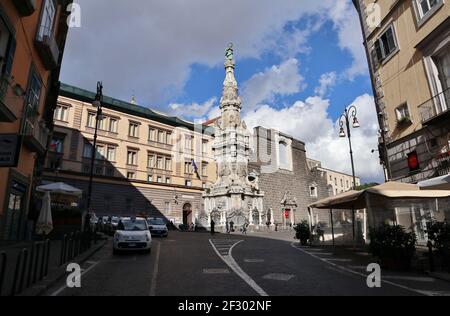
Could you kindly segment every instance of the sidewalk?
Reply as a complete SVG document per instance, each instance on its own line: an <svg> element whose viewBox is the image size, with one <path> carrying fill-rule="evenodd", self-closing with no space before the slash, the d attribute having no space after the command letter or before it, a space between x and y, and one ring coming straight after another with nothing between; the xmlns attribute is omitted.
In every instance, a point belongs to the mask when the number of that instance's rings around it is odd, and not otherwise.
<svg viewBox="0 0 450 316"><path fill-rule="evenodd" d="M7 260L5 272L5 277L2 288L0 288L0 296L10 296L12 293L15 273L18 262L18 258L20 253L24 248L29 250L26 268L27 269L23 270L23 257L19 273L24 275L23 280L19 277L16 284L16 290L22 282L24 291L15 295L30 296L35 296L41 293L55 282L65 275L65 271L66 265L60 266L61 251L62 243L60 240L54 240L50 242L50 249L48 269L48 275L41 281L37 281L43 270L41 263L43 250L41 248L37 265L33 262L31 269L29 263L31 255L30 250L32 246L32 242L24 242L13 244L4 243L0 245L0 252L5 252L7 255ZM91 248L87 250L70 262L76 263L84 261L105 245L108 240L99 240L96 244L92 244ZM27 284L32 284L34 278L37 282L27 289Z"/></svg>

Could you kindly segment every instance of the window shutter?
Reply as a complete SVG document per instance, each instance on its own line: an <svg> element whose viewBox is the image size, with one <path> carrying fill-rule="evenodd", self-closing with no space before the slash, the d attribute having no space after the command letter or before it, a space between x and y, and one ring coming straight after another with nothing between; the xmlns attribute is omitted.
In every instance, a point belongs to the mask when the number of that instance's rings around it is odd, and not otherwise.
<svg viewBox="0 0 450 316"><path fill-rule="evenodd" d="M382 61L383 60L383 56L381 47L380 40L377 40L375 43L375 50L377 61L378 63Z"/></svg>
<svg viewBox="0 0 450 316"><path fill-rule="evenodd" d="M6 58L5 73L9 75L12 73L12 69L14 58L16 47L16 42L15 38L11 36L10 43L9 41L8 53Z"/></svg>

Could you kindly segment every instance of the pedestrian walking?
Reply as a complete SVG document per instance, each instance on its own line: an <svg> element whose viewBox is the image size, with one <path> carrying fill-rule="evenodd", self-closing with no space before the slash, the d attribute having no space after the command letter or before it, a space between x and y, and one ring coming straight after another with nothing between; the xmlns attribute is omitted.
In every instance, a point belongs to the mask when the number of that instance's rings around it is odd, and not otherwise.
<svg viewBox="0 0 450 316"><path fill-rule="evenodd" d="M247 233L247 229L249 225L248 222L245 222L242 229L242 233L246 235Z"/></svg>
<svg viewBox="0 0 450 316"><path fill-rule="evenodd" d="M234 232L234 222L232 221L230 221L230 232Z"/></svg>
<svg viewBox="0 0 450 316"><path fill-rule="evenodd" d="M229 223L230 222L226 221L226 230L227 234L230 234L230 228Z"/></svg>
<svg viewBox="0 0 450 316"><path fill-rule="evenodd" d="M215 223L213 219L211 219L211 235L214 235L215 233Z"/></svg>

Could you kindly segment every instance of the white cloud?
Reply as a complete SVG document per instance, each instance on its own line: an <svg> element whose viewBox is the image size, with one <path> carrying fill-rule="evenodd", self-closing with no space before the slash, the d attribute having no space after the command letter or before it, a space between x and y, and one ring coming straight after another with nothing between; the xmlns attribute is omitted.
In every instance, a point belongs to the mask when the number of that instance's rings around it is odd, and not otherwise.
<svg viewBox="0 0 450 316"><path fill-rule="evenodd" d="M297 0L285 0L278 2L271 0L229 0L225 2L206 0L173 0L169 1L115 0L77 0L82 10L82 27L70 29L65 55L62 76L63 81L89 89L95 88L97 80L103 80L106 94L123 99L129 99L134 89L140 104L164 105L169 98L173 98L181 94L189 77L192 64L200 64L212 67L222 64L225 45L231 41L235 42L237 59L261 57L264 53L271 52L281 55L284 59L294 57L296 53L308 51L307 38L320 27L322 21L333 20L340 35L341 48L348 49L356 60L350 74L360 73L361 68L360 57L362 49L359 26L355 24L356 14L349 0L325 0L321 1ZM286 25L303 19L314 21L303 30L296 29L286 33ZM99 11L103 15L99 19Z"/></svg>
<svg viewBox="0 0 450 316"><path fill-rule="evenodd" d="M297 93L304 89L306 85L303 77L299 72L299 63L297 59L291 58L279 65L275 65L267 69L263 72L258 73L252 76L248 81L243 84L243 89L242 96L246 111L259 105L263 102L269 102L273 101L275 96L284 96Z"/></svg>
<svg viewBox="0 0 450 316"><path fill-rule="evenodd" d="M208 114L215 105L218 99L214 97L201 104L197 103L185 104L173 103L169 105L170 113L177 116L188 117L186 118L196 117L194 118L200 117L204 117L208 115Z"/></svg>
<svg viewBox="0 0 450 316"><path fill-rule="evenodd" d="M276 109L266 105L247 113L244 118L250 128L262 126L279 130L307 143L307 156L322 161L325 167L351 174L351 169L348 140L339 137L339 123L333 121L329 115L330 102L319 97L310 97L304 102L298 101L291 106L281 109ZM378 127L373 98L368 95L363 95L355 99L353 103L358 109L358 117L362 128L352 131L352 140L355 162L356 173L365 181L382 181L382 171L377 155L371 153L371 149L377 148L377 139Z"/></svg>
<svg viewBox="0 0 450 316"><path fill-rule="evenodd" d="M319 80L319 86L315 89L315 93L320 96L323 97L327 95L330 89L336 85L337 77L337 76L336 72L330 72L322 75Z"/></svg>

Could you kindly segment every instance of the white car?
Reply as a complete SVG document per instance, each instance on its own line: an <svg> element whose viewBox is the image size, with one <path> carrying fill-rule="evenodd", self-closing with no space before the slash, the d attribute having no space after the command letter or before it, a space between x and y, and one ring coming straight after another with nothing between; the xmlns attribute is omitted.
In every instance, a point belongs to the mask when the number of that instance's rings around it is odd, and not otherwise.
<svg viewBox="0 0 450 316"><path fill-rule="evenodd" d="M152 236L155 236L168 237L168 229L166 223L163 218L152 217L147 219L147 222Z"/></svg>
<svg viewBox="0 0 450 316"><path fill-rule="evenodd" d="M138 250L143 251L147 253L151 253L151 247L152 239L146 219L142 218L123 218L119 223L116 231L114 236L113 245L113 253L116 254L123 251L134 251Z"/></svg>

